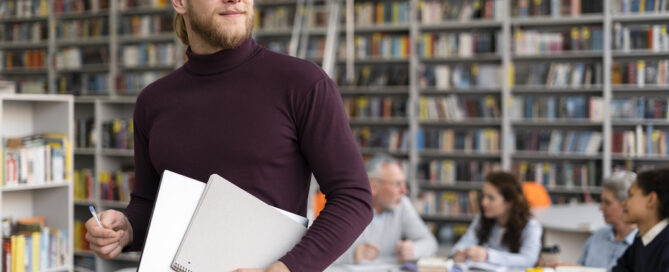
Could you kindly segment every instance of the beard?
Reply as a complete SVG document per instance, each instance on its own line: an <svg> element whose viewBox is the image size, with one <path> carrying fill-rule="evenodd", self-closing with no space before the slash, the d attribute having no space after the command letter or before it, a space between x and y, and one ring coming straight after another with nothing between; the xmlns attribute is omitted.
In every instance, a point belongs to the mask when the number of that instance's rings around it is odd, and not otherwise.
<svg viewBox="0 0 669 272"><path fill-rule="evenodd" d="M242 44L250 35L253 28L253 21L254 11L252 7L251 9L246 11L246 19L244 29L237 27L232 27L220 26L214 23L213 17L218 15L209 16L196 14L195 12L190 12L189 21L192 30L196 33L208 44L213 47L221 47L224 49L230 49L235 48Z"/></svg>

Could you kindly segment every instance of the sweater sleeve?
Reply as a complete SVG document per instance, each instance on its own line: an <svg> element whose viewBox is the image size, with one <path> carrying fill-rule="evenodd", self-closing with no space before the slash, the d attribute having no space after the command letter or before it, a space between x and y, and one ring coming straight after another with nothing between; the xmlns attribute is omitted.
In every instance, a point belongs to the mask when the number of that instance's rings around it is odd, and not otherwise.
<svg viewBox="0 0 669 272"><path fill-rule="evenodd" d="M128 219L133 229L133 243L124 250L137 251L142 250L146 237L153 206L155 201L159 185L160 176L151 163L148 150L149 139L147 135L147 130L144 112L145 108L141 94L137 101L133 117L134 123L134 141L135 183L131 193L131 199L129 204L124 213Z"/></svg>
<svg viewBox="0 0 669 272"><path fill-rule="evenodd" d="M582 266L586 266L585 262L588 257L589 251L592 243L596 234L593 234L587 239L583 247L581 256L579 258L577 262L577 264L581 265Z"/></svg>
<svg viewBox="0 0 669 272"><path fill-rule="evenodd" d="M458 241L454 246L451 253L455 253L457 251L461 251L465 250L470 246L474 245L478 245L478 239L476 235L476 229L478 228L480 217L480 215L477 215L470 224L466 232Z"/></svg>
<svg viewBox="0 0 669 272"><path fill-rule="evenodd" d="M506 251L497 250L488 248L488 263L509 267L521 267L526 268L533 267L537 262L541 249L541 241L542 229L539 223L532 218L527 224L523 231L521 238L521 246L518 253L513 253Z"/></svg>
<svg viewBox="0 0 669 272"><path fill-rule="evenodd" d="M414 247L414 258L418 258L435 254L438 248L438 244L433 234L429 230L416 211L413 207L410 200L406 197L403 197L402 202L403 208L404 210L402 224L406 239L413 241Z"/></svg>
<svg viewBox="0 0 669 272"><path fill-rule="evenodd" d="M326 196L326 205L300 242L280 260L292 271L322 271L343 253L361 233L373 217L369 182L359 150L353 138L343 107L341 97L333 81L325 76L314 84L310 92L294 95L292 109L295 120L300 149L318 182L321 190Z"/></svg>

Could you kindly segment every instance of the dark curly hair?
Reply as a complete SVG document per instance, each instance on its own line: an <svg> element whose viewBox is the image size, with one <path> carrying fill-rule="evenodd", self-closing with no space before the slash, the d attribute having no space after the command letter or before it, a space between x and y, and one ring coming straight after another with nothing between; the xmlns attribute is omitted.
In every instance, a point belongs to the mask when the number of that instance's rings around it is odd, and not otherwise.
<svg viewBox="0 0 669 272"><path fill-rule="evenodd" d="M654 192L657 194L659 204L658 213L659 219L669 218L669 168L649 170L641 173L637 176L637 186L642 190L644 195L648 195L649 193Z"/></svg>
<svg viewBox="0 0 669 272"><path fill-rule="evenodd" d="M502 238L502 244L507 246L511 252L518 253L521 246L521 238L522 232L528 221L530 216L530 212L529 205L523 194L521 183L517 180L515 176L506 172L492 172L486 176L485 181L496 188L506 202L511 204L508 221L505 226L506 230ZM476 233L480 246L489 240L492 229L496 222L496 218L485 218L481 210L480 223Z"/></svg>

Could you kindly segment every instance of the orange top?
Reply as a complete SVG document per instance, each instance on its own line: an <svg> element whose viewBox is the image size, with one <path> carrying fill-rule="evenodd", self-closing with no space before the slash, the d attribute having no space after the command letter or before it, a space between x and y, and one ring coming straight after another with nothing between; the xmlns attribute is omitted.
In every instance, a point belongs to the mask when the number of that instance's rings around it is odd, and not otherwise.
<svg viewBox="0 0 669 272"><path fill-rule="evenodd" d="M525 181L527 182L523 182L523 192L530 205L531 208L542 207L547 207L551 205L551 200L547 192L544 187L540 184L535 182L529 181Z"/></svg>

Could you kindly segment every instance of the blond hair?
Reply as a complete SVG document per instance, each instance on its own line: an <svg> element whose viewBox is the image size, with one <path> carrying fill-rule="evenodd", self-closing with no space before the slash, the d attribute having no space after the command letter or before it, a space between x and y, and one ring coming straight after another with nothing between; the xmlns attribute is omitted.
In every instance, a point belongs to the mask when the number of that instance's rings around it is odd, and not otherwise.
<svg viewBox="0 0 669 272"><path fill-rule="evenodd" d="M176 34L183 44L188 46L189 44L188 36L184 18L182 15L177 13L175 16L174 21L174 29Z"/></svg>

